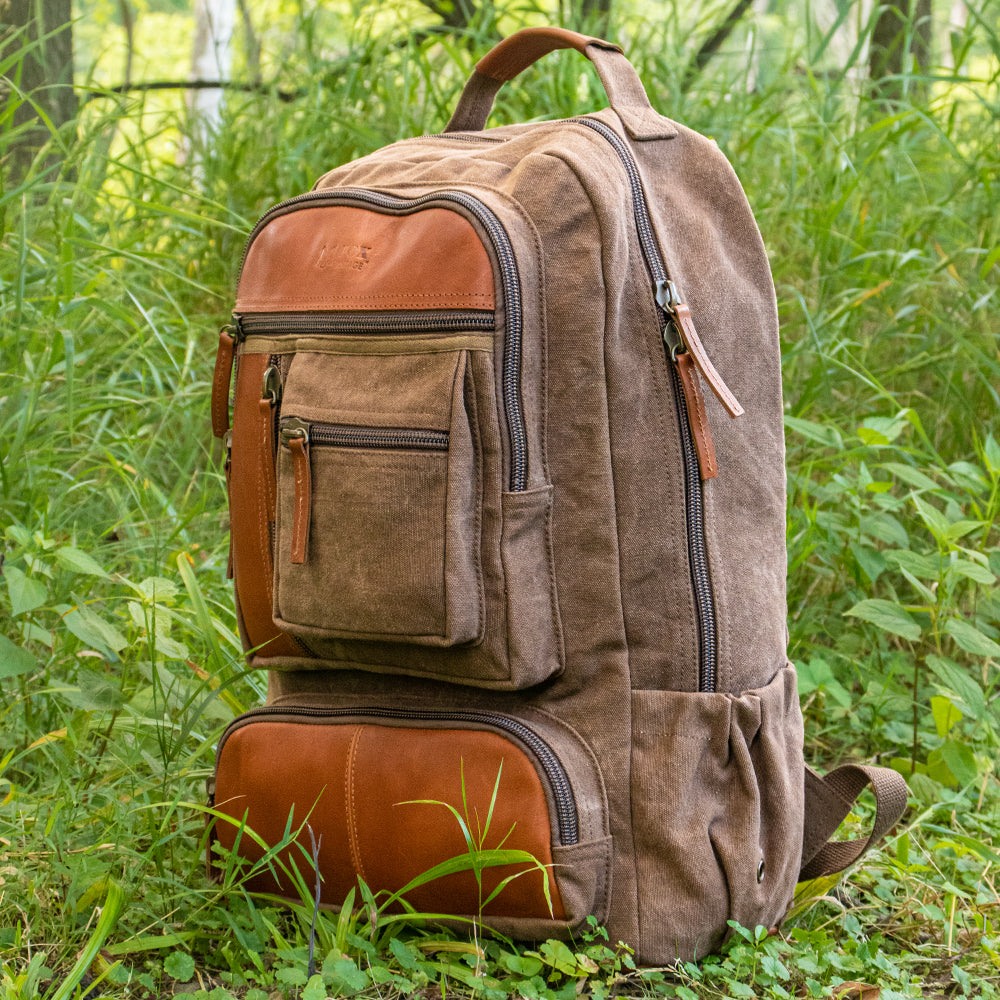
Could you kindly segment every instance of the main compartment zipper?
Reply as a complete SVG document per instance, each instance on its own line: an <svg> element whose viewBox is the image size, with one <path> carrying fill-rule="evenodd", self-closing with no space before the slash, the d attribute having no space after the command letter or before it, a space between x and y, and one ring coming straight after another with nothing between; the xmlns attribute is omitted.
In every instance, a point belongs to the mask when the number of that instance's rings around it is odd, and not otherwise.
<svg viewBox="0 0 1000 1000"><path fill-rule="evenodd" d="M682 345L670 308L679 300L660 253L637 165L625 142L608 125L591 118L576 118L568 121L587 127L602 136L613 148L624 166L630 187L633 210L641 250L653 283L656 300L663 312L665 322L663 336L672 363L668 364L680 431L685 481L685 507L689 563L697 623L699 656L698 677L699 692L715 692L717 680L717 618L706 543L703 486L690 422L688 403L674 355Z"/></svg>
<svg viewBox="0 0 1000 1000"><path fill-rule="evenodd" d="M253 241L264 226L277 215L311 204L358 203L387 211L411 212L443 202L457 205L476 220L485 232L497 258L503 291L506 325L501 377L502 397L510 445L509 489L512 493L527 490L527 437L521 394L523 313L520 278L510 237L498 218L482 201L463 191L451 190L435 192L415 198L404 198L378 191L352 188L332 188L300 195L273 206L256 224L245 245L240 268L241 273ZM238 325L243 335L249 334L248 321L251 325L257 321L246 314L241 316ZM320 314L308 314L312 320ZM323 317L336 317L331 312ZM360 315L374 317L375 313Z"/></svg>
<svg viewBox="0 0 1000 1000"><path fill-rule="evenodd" d="M545 740L526 724L510 716L495 712L478 710L463 710L449 711L364 707L345 709L325 709L302 706L282 706L272 705L249 710L227 726L220 739L217 749L217 760L220 759L226 741L235 727L252 718L268 716L284 716L338 719L363 718L483 724L515 738L529 750L543 771L553 795L560 844L566 846L577 845L579 838L578 817L575 799L569 778L560 760Z"/></svg>

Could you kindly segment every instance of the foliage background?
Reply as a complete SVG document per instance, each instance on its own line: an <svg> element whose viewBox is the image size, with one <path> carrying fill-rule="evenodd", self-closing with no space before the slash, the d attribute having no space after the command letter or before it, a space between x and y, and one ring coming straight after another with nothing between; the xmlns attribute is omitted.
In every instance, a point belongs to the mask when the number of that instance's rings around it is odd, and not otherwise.
<svg viewBox="0 0 1000 1000"><path fill-rule="evenodd" d="M994 0L970 3L964 28L938 31L931 65L906 66L891 100L865 79L861 53L838 49L837 23L872 29L867 7L776 4L736 31L702 73L689 74L693 53L728 11L719 4L619 3L601 30L625 44L659 110L715 137L740 174L769 248L781 312L789 478L789 651L799 670L810 760L823 769L849 756L876 759L908 774L912 799L906 822L843 883L806 886L780 937L737 931L727 953L698 967L636 973L625 950L594 932L568 949L445 941L439 929L411 927L401 939L361 914L353 921L320 920L317 974L305 968L311 908L289 914L242 895L236 871L222 888L206 885L200 866L202 787L222 725L262 696L263 680L243 670L226 581L227 525L219 461L210 444L207 405L216 327L227 317L243 237L267 205L308 187L321 171L399 138L443 127L462 82L499 31L575 16L573 10L510 0L460 34L420 33L438 20L421 3L255 3L263 90L229 94L223 121L208 134L188 118L182 91L105 93L122 78L126 56L117 3L95 0L74 8L79 118L54 132L26 175L3 172L0 260L0 515L6 547L0 598L0 997L147 996L203 988L218 997L462 991L490 995L826 996L840 982L870 982L890 996L995 994L998 971L997 661L1000 654L998 376L999 8ZM597 80L577 55L559 53L503 91L493 122L565 116L602 106ZM194 22L184 0L137 3L134 81L178 77L186 72ZM14 149L16 86L0 117L0 152ZM865 803L848 824L857 833L871 813ZM1 72L16 82L16 57L6 52ZM235 78L248 73L237 33Z"/></svg>

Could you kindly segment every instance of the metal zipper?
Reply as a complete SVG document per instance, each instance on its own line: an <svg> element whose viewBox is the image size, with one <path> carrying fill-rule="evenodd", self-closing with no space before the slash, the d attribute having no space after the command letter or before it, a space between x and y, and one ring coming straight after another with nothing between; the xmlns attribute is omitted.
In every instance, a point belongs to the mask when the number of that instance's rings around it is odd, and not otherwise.
<svg viewBox="0 0 1000 1000"><path fill-rule="evenodd" d="M227 726L219 741L216 755L219 760L226 741L236 725L250 718L273 715L285 715L320 718L363 718L476 723L482 723L515 737L528 748L541 767L551 788L555 805L560 845L567 846L578 844L579 837L577 807L569 778L559 758L541 736L524 723L512 717L495 712L474 710L445 711L365 707L346 709L323 709L300 706L265 706L247 711Z"/></svg>
<svg viewBox="0 0 1000 1000"><path fill-rule="evenodd" d="M480 200L462 191L453 190L439 191L411 199L403 198L377 191L353 188L334 188L307 193L281 202L271 208L256 224L245 244L240 267L241 272L251 245L259 232L275 216L295 207L332 201L352 201L387 210L411 212L442 201L458 205L475 218L486 232L499 263L507 322L501 377L503 404L511 447L510 492L521 492L527 489L527 438L520 392L523 320L520 282L517 264L510 238L497 216ZM244 330L248 316L242 316Z"/></svg>
<svg viewBox="0 0 1000 1000"><path fill-rule="evenodd" d="M449 445L449 432L428 429L395 428L319 423L307 423L294 416L281 419L280 438L286 445L293 438L301 438L309 447L320 446L351 448L437 451L447 452Z"/></svg>
<svg viewBox="0 0 1000 1000"><path fill-rule="evenodd" d="M569 123L582 125L598 133L612 146L625 168L632 196L633 209L641 249L654 286L654 295L666 321L662 335L670 358L669 368L680 430L684 470L686 500L685 505L689 560L699 639L699 691L707 693L715 692L717 677L717 623L713 590L709 568L705 531L703 487L689 422L685 392L672 355L682 343L674 328L669 306L678 300L659 249L637 165L627 145L616 132L602 122L589 118L573 118Z"/></svg>
<svg viewBox="0 0 1000 1000"><path fill-rule="evenodd" d="M234 317L244 336L267 334L279 335L291 334L348 335L445 332L492 331L495 327L495 313L491 310L429 310L416 312L404 311L340 312L332 313L264 313L240 314Z"/></svg>

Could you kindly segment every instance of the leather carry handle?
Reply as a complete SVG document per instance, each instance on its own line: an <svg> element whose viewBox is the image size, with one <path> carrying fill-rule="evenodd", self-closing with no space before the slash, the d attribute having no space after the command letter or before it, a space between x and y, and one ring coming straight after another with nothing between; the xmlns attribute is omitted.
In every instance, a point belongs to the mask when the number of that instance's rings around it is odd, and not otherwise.
<svg viewBox="0 0 1000 1000"><path fill-rule="evenodd" d="M444 132L484 130L496 95L503 83L512 79L547 53L562 48L574 48L593 63L610 102L631 137L638 140L670 138L677 134L675 126L653 110L639 77L619 46L601 39L560 28L542 27L522 29L499 43L479 61L464 89L455 111Z"/></svg>
<svg viewBox="0 0 1000 1000"><path fill-rule="evenodd" d="M823 777L807 767L805 773L805 810L803 851L799 882L843 871L883 837L901 817L907 806L907 786L904 778L897 772L886 768L848 764L837 768ZM876 815L871 833L865 840L835 841L828 840L850 811L856 798L869 784L876 798Z"/></svg>

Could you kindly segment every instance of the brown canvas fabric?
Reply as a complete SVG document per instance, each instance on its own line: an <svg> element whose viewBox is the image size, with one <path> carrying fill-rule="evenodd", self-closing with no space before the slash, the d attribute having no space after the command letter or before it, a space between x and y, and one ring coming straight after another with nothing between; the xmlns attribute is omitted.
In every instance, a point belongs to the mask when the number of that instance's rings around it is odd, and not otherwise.
<svg viewBox="0 0 1000 1000"><path fill-rule="evenodd" d="M501 932L529 938L569 934L592 912L646 964L699 956L719 946L730 920L770 926L782 918L803 862L822 872L849 855L822 847L865 781L883 800L878 837L906 803L895 778L868 772L827 783L805 775L795 673L785 658L785 482L777 311L764 245L733 170L713 142L656 114L621 51L581 36L528 32L479 66L446 133L403 141L330 171L311 192L266 214L252 235L238 290L233 472L253 469L257 486L233 485L237 598L255 617L248 639L270 634L258 621L265 596L280 640L249 650L251 664L271 670L267 712L296 712L324 731L316 746L348 746L359 723L377 744L387 795L437 796L437 752L411 728L462 747L485 760L533 768L542 795L518 812L518 784L501 776L498 792L517 832L547 818L547 852L562 909L553 918L500 897L485 921ZM613 107L580 119L480 130L501 81L560 44L577 48L595 63ZM279 775L251 765L284 739L266 725L242 724L217 764L231 800L249 795L285 820L290 800ZM293 798L299 815L313 803L326 774L343 775L343 763L333 751L309 760L310 784ZM405 856L406 830L387 821L382 841L387 857ZM370 247L370 262L338 250L334 269L322 247ZM300 735L286 745L301 760L310 754ZM817 812L803 847L807 797ZM349 823L353 808L342 804L330 824ZM264 410L248 405L264 378ZM372 888L399 887L387 869ZM411 776L412 793L396 787L396 772ZM455 848L442 826L438 848Z"/></svg>

